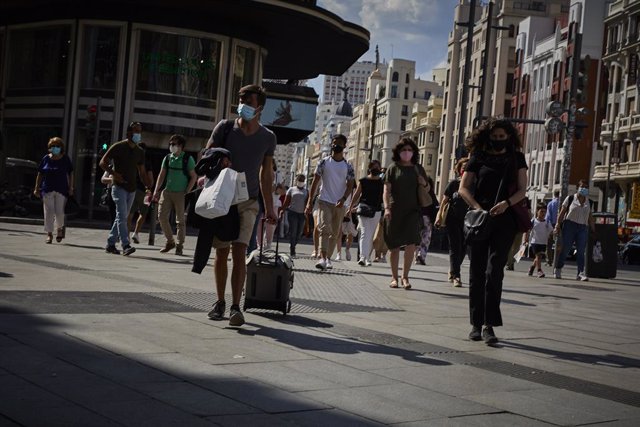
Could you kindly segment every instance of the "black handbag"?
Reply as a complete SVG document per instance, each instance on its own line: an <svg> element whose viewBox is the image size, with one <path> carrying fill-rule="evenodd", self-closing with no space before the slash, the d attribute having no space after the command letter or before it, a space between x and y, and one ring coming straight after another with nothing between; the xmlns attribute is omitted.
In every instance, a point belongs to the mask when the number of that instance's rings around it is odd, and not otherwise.
<svg viewBox="0 0 640 427"><path fill-rule="evenodd" d="M373 218L375 215L376 211L370 206L359 202L356 212L357 215L369 218Z"/></svg>
<svg viewBox="0 0 640 427"><path fill-rule="evenodd" d="M464 228L465 242L468 245L488 240L490 233L489 225L490 215L488 211L481 209L469 209L464 217ZM509 168L506 166L497 191L494 206L497 204L503 187L507 172Z"/></svg>

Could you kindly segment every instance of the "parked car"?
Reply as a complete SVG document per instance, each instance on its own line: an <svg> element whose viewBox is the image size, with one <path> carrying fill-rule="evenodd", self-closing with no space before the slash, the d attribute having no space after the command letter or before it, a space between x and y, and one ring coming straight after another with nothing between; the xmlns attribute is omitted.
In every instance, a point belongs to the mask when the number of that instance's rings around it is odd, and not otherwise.
<svg viewBox="0 0 640 427"><path fill-rule="evenodd" d="M41 215L42 208L41 202L32 196L32 192L37 174L38 164L34 161L10 157L7 157L5 163L5 182L0 184L0 215L16 216Z"/></svg>
<svg viewBox="0 0 640 427"><path fill-rule="evenodd" d="M628 242L624 244L619 252L620 259L622 260L623 264L640 264L640 234L635 234Z"/></svg>

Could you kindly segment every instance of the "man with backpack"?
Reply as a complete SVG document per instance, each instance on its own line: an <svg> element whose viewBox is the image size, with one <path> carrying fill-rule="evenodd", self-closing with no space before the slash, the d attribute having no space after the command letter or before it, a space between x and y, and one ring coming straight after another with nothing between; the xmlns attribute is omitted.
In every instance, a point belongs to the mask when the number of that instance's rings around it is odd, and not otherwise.
<svg viewBox="0 0 640 427"><path fill-rule="evenodd" d="M554 229L555 235L559 234L559 238L562 242L554 273L555 279L562 279L561 272L568 254L575 242L576 252L577 273L576 280L587 281L588 279L584 271L584 259L589 230L595 232L595 222L593 218L591 202L589 196L588 182L580 179L576 194L568 196L564 201L557 219L558 220Z"/></svg>
<svg viewBox="0 0 640 427"><path fill-rule="evenodd" d="M175 248L175 255L183 255L183 247L186 235L185 226L185 194L191 191L197 180L197 176L195 172L195 160L183 151L186 141L182 135L172 135L169 140L169 148L170 152L163 160L153 197L154 201L158 201L158 218L163 232L166 238L166 245L159 251L164 254ZM175 217L177 232L177 245L174 239L173 232L169 219L171 210L175 210ZM166 179L165 189L161 191L161 187Z"/></svg>

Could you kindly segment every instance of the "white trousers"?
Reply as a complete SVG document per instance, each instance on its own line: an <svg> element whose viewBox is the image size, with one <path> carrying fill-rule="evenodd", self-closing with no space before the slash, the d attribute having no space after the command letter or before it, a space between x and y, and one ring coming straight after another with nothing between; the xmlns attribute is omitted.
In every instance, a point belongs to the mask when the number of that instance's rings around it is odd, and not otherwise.
<svg viewBox="0 0 640 427"><path fill-rule="evenodd" d="M43 198L44 221L45 232L49 233L53 233L54 229L54 221L55 223L55 229L62 228L64 225L64 211L67 198L60 193L54 191L43 194L42 200Z"/></svg>
<svg viewBox="0 0 640 427"><path fill-rule="evenodd" d="M373 241L376 229L380 220L381 212L376 212L374 217L370 218L358 215L359 224L358 222L358 228L360 232L359 245L360 243L360 257L369 260L373 245Z"/></svg>

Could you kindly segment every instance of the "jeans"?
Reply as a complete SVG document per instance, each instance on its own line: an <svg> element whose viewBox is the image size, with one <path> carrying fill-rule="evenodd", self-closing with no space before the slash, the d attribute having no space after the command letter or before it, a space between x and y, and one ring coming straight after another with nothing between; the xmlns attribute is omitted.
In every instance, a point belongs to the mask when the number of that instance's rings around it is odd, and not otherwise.
<svg viewBox="0 0 640 427"><path fill-rule="evenodd" d="M109 234L107 242L108 246L114 246L119 236L123 248L130 245L127 224L127 219L135 197L135 191L131 192L126 191L123 187L116 185L112 185L112 197L116 207L116 216Z"/></svg>
<svg viewBox="0 0 640 427"><path fill-rule="evenodd" d="M563 268L567 256L572 248L572 245L575 241L576 251L576 260L578 271L577 273L584 272L584 267L585 261L584 259L588 234L588 225L580 224L566 219L562 224L562 245L556 268Z"/></svg>
<svg viewBox="0 0 640 427"><path fill-rule="evenodd" d="M299 240L302 235L304 230L305 220L305 213L298 213L287 209L287 217L289 225L289 231L290 251L291 255L296 253L296 246Z"/></svg>
<svg viewBox="0 0 640 427"><path fill-rule="evenodd" d="M359 243L360 247L360 258L370 261L371 252L372 252L374 236L378 225L380 221L381 213L379 210L372 218L366 217L359 215L358 218L359 219L358 226L360 233Z"/></svg>
<svg viewBox="0 0 640 427"><path fill-rule="evenodd" d="M470 310L470 324L479 327L483 325L492 326L502 326L502 320L500 307L504 270L510 248L516 234L516 224L513 216L508 212L490 218L490 231L488 240L472 244L470 252L469 306Z"/></svg>

